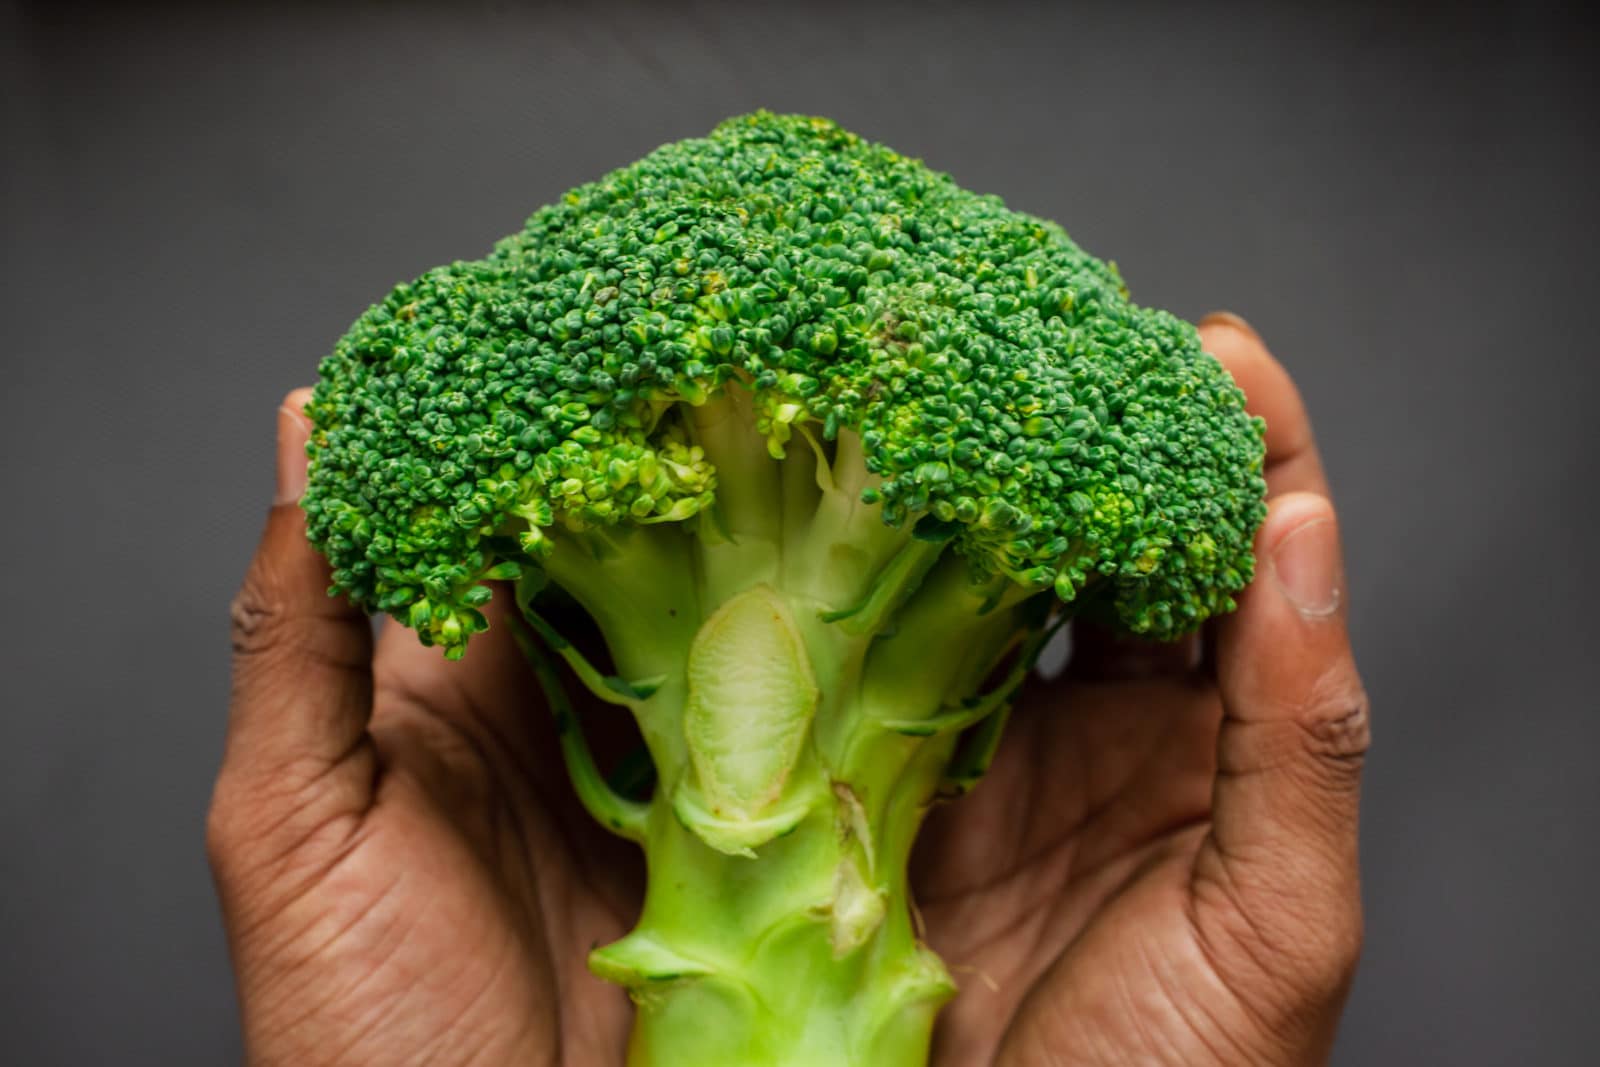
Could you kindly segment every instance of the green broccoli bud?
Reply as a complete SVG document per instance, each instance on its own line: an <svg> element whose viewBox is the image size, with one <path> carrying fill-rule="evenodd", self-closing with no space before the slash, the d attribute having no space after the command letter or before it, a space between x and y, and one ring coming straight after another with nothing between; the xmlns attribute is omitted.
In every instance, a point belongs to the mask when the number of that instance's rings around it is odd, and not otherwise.
<svg viewBox="0 0 1600 1067"><path fill-rule="evenodd" d="M911 927L905 864L923 811L981 778L1009 705L1051 626L1070 616L1168 640L1231 608L1253 573L1252 538L1264 515L1262 425L1187 322L1131 303L1116 269L1083 253L1056 224L1020 213L826 120L761 113L728 120L706 138L670 144L540 210L481 260L445 265L396 290L359 319L324 361L312 400L308 532L333 566L334 591L401 621L454 658L483 629L490 582L515 581L526 649L563 725L562 746L581 799L606 826L645 845L652 875L638 929L590 958L595 972L629 987L639 1005L636 1063L923 1063L933 1016L954 985ZM632 709L655 769L649 800L623 798L599 775L543 646L599 697ZM540 613L557 590L594 618L618 673L591 666ZM982 687L1008 661L998 688Z"/></svg>

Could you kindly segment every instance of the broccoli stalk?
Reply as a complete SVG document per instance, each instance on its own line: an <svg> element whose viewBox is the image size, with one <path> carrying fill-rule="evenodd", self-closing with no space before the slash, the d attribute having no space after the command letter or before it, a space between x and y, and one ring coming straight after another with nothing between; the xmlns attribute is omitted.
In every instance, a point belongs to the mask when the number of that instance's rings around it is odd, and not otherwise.
<svg viewBox="0 0 1600 1067"><path fill-rule="evenodd" d="M521 643L552 708L575 791L600 824L644 846L650 878L637 929L590 955L594 972L627 988L638 1007L633 1064L923 1064L934 1017L955 983L915 932L906 869L918 826L932 802L967 790L985 773L1012 698L1053 625L1072 615L1165 639L1230 608L1251 573L1250 537L1263 516L1260 425L1186 323L1130 304L1113 269L1083 254L1059 231L824 121L756 113L660 151L545 208L484 260L434 270L367 313L326 360L313 402L308 528L334 565L335 590L405 621L454 658L482 628L492 581L514 581ZM635 717L655 776L647 798L613 787L600 772L564 687L564 674ZM598 668L560 630L570 602L597 626L615 673Z"/></svg>
<svg viewBox="0 0 1600 1067"><path fill-rule="evenodd" d="M634 711L660 780L649 805L609 792L578 740L568 751L569 765L593 816L643 845L653 874L637 930L590 956L595 972L630 989L640 1007L634 1058L640 1063L923 1063L934 1012L955 988L943 965L917 940L909 909L905 868L917 826L936 794L961 790L979 774L983 753L959 781L945 779L964 730L1001 711L1039 649L1047 603L1016 584L974 583L967 562L948 550L949 532L889 528L858 492L870 480L855 433L841 433L833 456L803 444L775 460L755 427L749 392L733 385L690 412L689 436L718 472L716 523L708 512L694 535L676 525L633 526L597 545L585 536L552 535L549 554L520 590L534 631L567 656L597 695ZM544 579L557 583L596 619L623 678L661 678L660 685L607 681L537 615L537 590ZM534 643L527 645L557 713L570 722L559 680ZM982 683L1008 651L1016 664L988 691Z"/></svg>

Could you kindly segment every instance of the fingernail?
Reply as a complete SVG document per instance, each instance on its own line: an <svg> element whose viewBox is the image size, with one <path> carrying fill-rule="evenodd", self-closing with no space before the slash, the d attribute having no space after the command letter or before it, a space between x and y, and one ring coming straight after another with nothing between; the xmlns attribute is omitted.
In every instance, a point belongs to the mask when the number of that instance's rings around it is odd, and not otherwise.
<svg viewBox="0 0 1600 1067"><path fill-rule="evenodd" d="M1199 326L1215 325L1226 326L1239 331L1252 338L1259 340L1259 334L1244 318L1232 312L1224 310L1217 310L1206 314L1199 322Z"/></svg>
<svg viewBox="0 0 1600 1067"><path fill-rule="evenodd" d="M304 492L307 478L307 458L305 453L308 431L303 417L285 405L278 409L275 505L297 502Z"/></svg>
<svg viewBox="0 0 1600 1067"><path fill-rule="evenodd" d="M1336 527L1332 520L1323 518L1306 522L1279 541L1273 552L1272 560L1276 581L1283 593L1305 618L1321 618L1330 615L1338 608L1340 600L1340 566Z"/></svg>

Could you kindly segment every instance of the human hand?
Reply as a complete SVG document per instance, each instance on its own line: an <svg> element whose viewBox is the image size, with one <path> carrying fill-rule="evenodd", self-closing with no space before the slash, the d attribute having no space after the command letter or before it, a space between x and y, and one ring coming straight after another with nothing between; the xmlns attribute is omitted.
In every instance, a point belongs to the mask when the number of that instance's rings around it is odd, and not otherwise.
<svg viewBox="0 0 1600 1067"><path fill-rule="evenodd" d="M239 988L246 1059L251 1065L364 1065L622 1063L631 1010L624 992L587 974L586 950L624 934L637 910L644 875L635 849L600 830L572 797L549 716L505 624L475 639L460 670L401 626L386 627L374 645L368 619L341 599L328 598L328 567L306 540L298 499L306 481L306 390L290 393L279 413L278 490L262 542L233 609L234 685L227 743L209 818L208 842ZM498 618L503 597L486 609Z"/></svg>
<svg viewBox="0 0 1600 1067"><path fill-rule="evenodd" d="M1324 1055L1360 941L1354 850L1355 798L1365 719L1339 611L1302 613L1283 598L1267 559L1293 536L1323 563L1321 593L1337 589L1337 548L1319 466L1293 385L1250 334L1211 324L1206 338L1270 421L1268 481L1276 500L1261 536L1262 576L1238 615L1218 626L1216 684L1189 668L1184 649L1110 645L1082 631L1071 676L1026 694L989 782L973 797L936 815L919 853L918 890L932 943L969 979L939 1025L939 1062L1305 1062ZM209 836L238 976L251 1063L622 1062L629 1012L625 997L585 973L585 949L621 934L636 909L642 874L632 848L601 833L570 795L551 729L503 624L473 643L471 670L451 671L397 627L372 651L365 619L325 595L327 568L306 543L296 499L304 481L303 395L292 394L280 416L280 500L235 611L236 689L229 743L213 809ZM975 870L1009 872L975 882Z"/></svg>
<svg viewBox="0 0 1600 1067"><path fill-rule="evenodd" d="M963 990L937 1023L934 1062L952 1067L991 1062L1041 1067L1056 1064L1304 1065L1326 1060L1360 947L1362 928L1357 866L1357 797L1368 733L1367 704L1348 646L1337 527L1310 427L1295 386L1249 327L1229 315L1203 321L1204 346L1228 367L1267 426L1269 515L1257 539L1258 575L1235 614L1216 622L1203 664L1194 641L1167 646L1121 641L1078 627L1067 675L1024 691L990 773L973 795L932 815L917 850L912 880L931 944L963 980Z"/></svg>

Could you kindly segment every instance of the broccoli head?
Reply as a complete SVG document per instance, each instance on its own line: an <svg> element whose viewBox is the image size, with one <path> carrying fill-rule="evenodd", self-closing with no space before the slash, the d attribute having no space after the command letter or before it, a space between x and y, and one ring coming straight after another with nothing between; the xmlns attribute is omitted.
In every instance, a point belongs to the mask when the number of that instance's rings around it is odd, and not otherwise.
<svg viewBox="0 0 1600 1067"><path fill-rule="evenodd" d="M709 137L669 144L540 210L482 259L440 267L396 289L359 319L324 361L312 401L308 532L333 567L334 592L402 621L453 659L488 625L480 608L508 582L519 636L562 724L562 744L579 796L608 827L645 845L651 876L639 928L590 956L593 970L628 987L639 1006L634 1063L905 1064L924 1062L932 1017L954 986L911 925L904 866L927 805L978 780L997 741L1008 702L1055 623L1076 616L1149 638L1172 639L1231 607L1252 574L1251 538L1265 514L1261 425L1189 323L1132 303L1115 267L1084 254L1058 226L960 188L947 176L821 119L761 113L725 121ZM654 774L647 795L614 787L599 775L547 650L599 697L632 709ZM613 666L607 671L569 642L559 621L575 609L593 619Z"/></svg>

